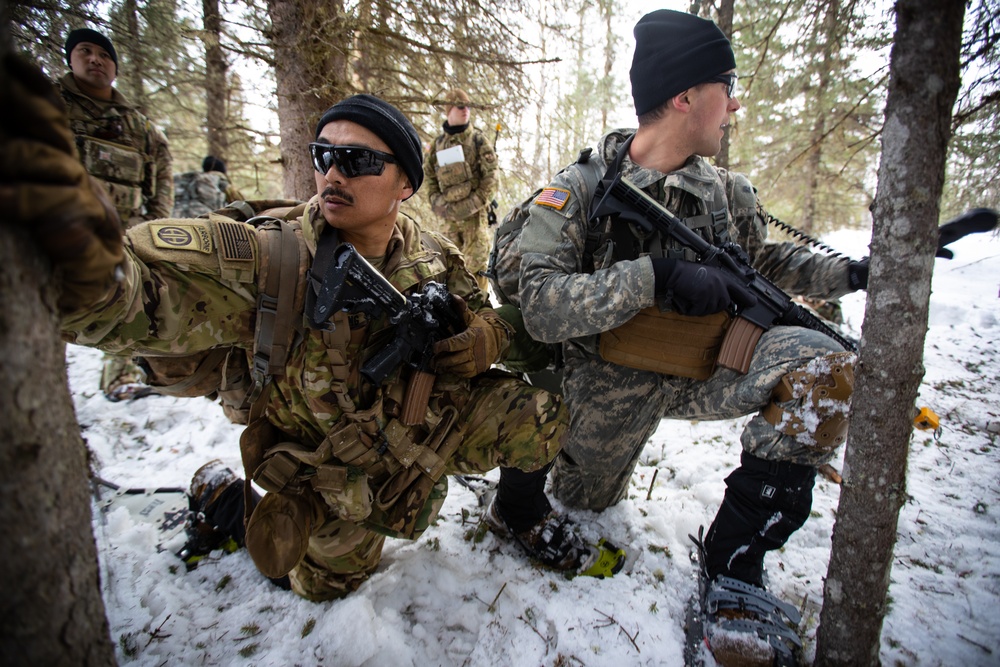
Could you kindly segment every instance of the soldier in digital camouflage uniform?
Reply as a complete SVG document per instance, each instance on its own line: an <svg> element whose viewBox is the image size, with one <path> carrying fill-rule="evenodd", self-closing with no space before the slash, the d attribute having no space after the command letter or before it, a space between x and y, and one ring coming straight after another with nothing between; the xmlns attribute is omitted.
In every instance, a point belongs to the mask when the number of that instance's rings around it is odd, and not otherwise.
<svg viewBox="0 0 1000 667"><path fill-rule="evenodd" d="M417 292L429 281L444 282L468 328L435 344L433 366L436 372L429 401L413 426L402 425L399 415L411 369L403 363L378 387L359 377L360 360L392 339L393 329L384 318L336 312L320 329L302 325L300 338L251 410L251 421L241 441L245 465L268 492L253 510L244 539L259 570L274 579L288 573L293 591L311 600L333 599L351 592L377 568L386 534L414 538L432 521L444 499L447 472L481 472L503 465L496 503L517 540L532 538L543 549L557 519L543 491L546 469L563 441L567 417L558 397L528 386L513 376L489 369L506 351L511 331L488 306L456 247L441 236L422 232L398 207L422 184L421 149L415 129L397 109L374 97L360 94L332 106L319 122L312 152L318 192L293 228L307 265L317 260L316 252L350 242L403 294ZM59 307L67 340L121 354L184 355L221 346L252 348L258 311L258 233L255 227L224 218L147 222L130 229L124 243L112 208L77 160L71 133L37 69L9 58L2 82L7 108L0 130L0 200L7 220L28 226L63 278ZM196 479L199 507L211 521L210 499L233 501L231 478L214 469ZM299 318L324 276L306 282L303 275L295 304Z"/></svg>
<svg viewBox="0 0 1000 667"><path fill-rule="evenodd" d="M643 235L625 221L602 220L599 246L586 258L589 201L581 199L581 169L571 168L559 174L532 204L521 238L520 295L526 329L536 340L563 344L566 365L562 393L570 411L570 434L553 468L553 494L568 506L601 510L622 501L643 446L663 419L711 420L752 415L743 432L741 465L728 477L724 501L704 540L708 578L718 584L724 576L762 588L764 552L778 548L808 519L816 467L830 460L845 437L855 358L830 337L806 328L778 326L762 334L746 374L712 365L733 304L751 305L753 297L719 270L693 263L694 255L667 238ZM745 176L714 167L705 159L718 153L731 114L737 111L735 60L729 41L712 21L662 9L644 16L635 27L636 49L630 76L639 130L615 130L602 138L594 156L658 201L711 243L738 242L763 274L788 292L830 299L867 286L867 263L814 254L800 245L765 243L766 228L757 213L757 193ZM710 624L710 646L720 664L772 664L774 650L766 644L756 659L747 657L738 633L714 632ZM631 324L640 320L655 333L638 333L640 344L622 348ZM751 634L771 621L751 616ZM640 359L644 350L662 351L666 358Z"/></svg>
<svg viewBox="0 0 1000 667"><path fill-rule="evenodd" d="M124 227L130 227L144 220L169 217L173 207L174 193L170 154L166 137L147 117L142 114L112 85L118 73L117 54L110 40L93 29L77 29L70 32L65 44L65 54L71 71L56 82L65 104L81 158L90 174L101 182L110 195ZM144 373L126 357L110 356L105 358L100 385L109 399L134 398L149 392L142 384Z"/></svg>
<svg viewBox="0 0 1000 667"><path fill-rule="evenodd" d="M490 243L488 232L488 207L496 191L497 156L488 137L471 123L471 98L462 89L454 89L445 94L446 114L443 130L430 147L424 167L427 196L435 214L443 220L442 231L459 246L481 289L486 292L488 281L481 273L486 270ZM461 146L462 159L442 164L439 152Z"/></svg>

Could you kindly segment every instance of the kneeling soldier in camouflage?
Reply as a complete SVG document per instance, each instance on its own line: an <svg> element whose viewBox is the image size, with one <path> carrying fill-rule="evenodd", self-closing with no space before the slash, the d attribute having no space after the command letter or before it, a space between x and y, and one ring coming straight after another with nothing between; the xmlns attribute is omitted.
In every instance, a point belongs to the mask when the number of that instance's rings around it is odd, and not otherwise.
<svg viewBox="0 0 1000 667"><path fill-rule="evenodd" d="M719 268L701 263L694 250L664 233L645 230L634 219L592 207L581 182L582 166L561 171L532 203L521 238L520 296L526 330L539 342L561 343L565 360L563 395L570 412L570 432L553 468L553 492L565 505L599 511L623 500L644 444L663 419L727 419L751 415L743 432L741 464L727 479L724 499L701 547L706 610L705 639L720 666L790 664L798 638L785 621L796 622L794 610L764 591L764 554L780 547L809 518L816 467L830 460L845 438L855 356L826 334L799 326L773 326L736 362L723 363L723 341L744 322L732 317L735 304L748 309L758 301L745 284ZM736 61L729 40L713 22L685 13L661 10L645 15L635 27L636 47L630 76L639 129L611 131L593 153L607 184L621 177L675 216L690 235L712 246L736 243L753 267L784 290L816 297L835 298L867 286L867 262L814 254L790 243L766 243L755 190L745 176L713 167L705 158L717 155L732 114L738 111Z"/></svg>
<svg viewBox="0 0 1000 667"><path fill-rule="evenodd" d="M315 142L308 146L316 172L317 193L294 222L278 221L294 240L280 252L264 256L259 228L215 214L206 219L148 221L129 230L124 243L115 209L80 164L64 112L39 72L8 58L4 97L8 102L0 142L0 199L9 220L30 226L64 280L59 304L67 340L117 353L169 358L234 346L248 355L257 385L241 447L246 472L268 492L252 509L244 539L257 567L272 579L288 574L293 591L310 600L335 599L355 590L378 566L385 537L417 538L435 517L446 494L448 473L477 473L503 466L494 513L528 551L550 566L572 570L584 565L590 551L554 513L543 491L545 475L564 438L568 419L558 397L490 368L505 355L512 331L489 307L457 248L443 237L425 232L398 210L401 202L414 194L423 180L421 144L413 127L398 109L370 95L357 95L332 106L318 123ZM400 337L394 320L375 310L338 308L337 263L349 243L381 282L408 299L425 292L431 282L444 287L458 324L431 344L425 369L399 363L374 382L364 365ZM281 318L294 320L294 335L258 350L259 328L276 327ZM258 280L265 274L297 286L291 298L270 302ZM429 381L416 390L410 379L418 374ZM410 392L424 397L408 413ZM199 487L206 500L216 494Z"/></svg>

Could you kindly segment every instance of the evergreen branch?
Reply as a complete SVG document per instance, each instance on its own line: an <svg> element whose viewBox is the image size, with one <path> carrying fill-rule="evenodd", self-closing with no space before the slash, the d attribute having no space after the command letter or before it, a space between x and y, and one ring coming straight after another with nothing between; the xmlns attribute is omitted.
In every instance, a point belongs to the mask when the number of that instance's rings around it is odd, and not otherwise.
<svg viewBox="0 0 1000 667"><path fill-rule="evenodd" d="M520 67L526 65L562 62L561 58L540 59L523 61L481 57L472 55L451 49L439 47L419 41L388 29L376 28L369 28L365 30L374 35L401 42L430 54L444 55L456 59L479 64Z"/></svg>

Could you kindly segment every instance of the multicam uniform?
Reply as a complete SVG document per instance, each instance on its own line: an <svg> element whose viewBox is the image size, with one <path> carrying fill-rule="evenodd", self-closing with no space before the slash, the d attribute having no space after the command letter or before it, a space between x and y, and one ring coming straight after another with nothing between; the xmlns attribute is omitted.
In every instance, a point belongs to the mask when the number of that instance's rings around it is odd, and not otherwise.
<svg viewBox="0 0 1000 667"><path fill-rule="evenodd" d="M788 462L809 466L792 505L811 497L811 468L830 459L846 428L847 398L816 409L812 392L795 389L789 398L776 389L797 369L821 387L829 374L849 370L853 357L827 336L799 327L774 327L761 337L746 375L718 367L706 380L638 369L603 360L599 348L600 334L624 325L644 309L655 306L653 263L643 255L695 259L690 253L656 236L639 239L624 223L594 251L593 265L586 259L588 202L580 201L579 171L570 169L555 177L548 197L544 191L532 206L521 237L520 295L526 328L538 341L565 344L564 398L570 410L570 434L554 469L554 493L568 505L599 510L623 500L642 447L663 418L708 420L732 418L755 413L742 434L745 466L757 461ZM621 173L714 244L734 240L748 252L756 269L789 292L830 299L848 293L847 259L817 255L798 245L765 243L766 228L756 213L756 193L745 177L712 167L702 157L692 157L681 170L667 174L639 167L625 156ZM597 153L607 165L631 132L618 130L603 138ZM693 334L691 329L672 330L658 347L681 355ZM687 324L719 326L715 315L702 318L678 318ZM776 520L775 533L792 531L802 524L791 526ZM817 437L817 427L832 431ZM713 217L709 212L723 209L723 214ZM740 577L753 582L753 574Z"/></svg>
<svg viewBox="0 0 1000 667"><path fill-rule="evenodd" d="M478 274L486 269L490 241L486 231L488 208L496 189L495 173L497 165L497 156L487 137L470 123L465 129L455 134L443 133L436 138L424 163L424 185L434 212L444 220L442 231L459 246L481 289L486 291L487 279ZM462 146L464 161L439 165L438 152L456 146Z"/></svg>
<svg viewBox="0 0 1000 667"><path fill-rule="evenodd" d="M66 105L72 131L76 137L82 161L90 174L100 180L111 196L125 228L142 221L169 217L173 208L174 190L171 169L171 157L165 135L142 114L138 112L118 90L112 89L112 101L96 100L84 94L77 85L72 74L68 73L58 81L58 86Z"/></svg>
<svg viewBox="0 0 1000 667"><path fill-rule="evenodd" d="M393 337L385 319L337 313L332 332L302 328L302 339L289 353L283 375L276 375L267 388L264 428L269 431L254 479L269 492L254 511L246 543L259 567L262 563L252 544L253 522L270 497L304 502L310 522L307 553L289 573L293 590L311 600L339 598L357 587L378 566L385 535L416 538L443 504L447 472L484 472L501 465L534 471L555 458L568 420L558 397L530 387L512 376L493 371L468 380L449 375L436 377L424 424L403 427L398 418L410 370L404 365L378 388L359 377L360 364ZM73 341L115 352L152 356L187 354L220 346L252 347L256 314L258 255L255 228L214 215L206 220L172 220L147 223L128 230L124 282L101 302L64 318L64 329ZM471 309L510 334L486 305L457 248L440 236L422 233L413 221L400 214L385 256L369 260L404 295L432 280L446 284L449 291L464 298ZM327 226L315 197L299 222L311 264L320 235ZM403 488L398 482L413 473L419 481ZM296 298L297 318L302 319L301 298Z"/></svg>

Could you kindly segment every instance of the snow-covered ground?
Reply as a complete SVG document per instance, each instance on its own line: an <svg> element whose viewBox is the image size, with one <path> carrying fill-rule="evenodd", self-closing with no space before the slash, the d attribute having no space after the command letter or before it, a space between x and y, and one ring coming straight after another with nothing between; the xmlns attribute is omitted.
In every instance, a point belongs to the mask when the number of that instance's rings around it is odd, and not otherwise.
<svg viewBox="0 0 1000 667"><path fill-rule="evenodd" d="M609 580L572 579L532 566L511 546L488 535L478 544L469 538L479 512L474 494L454 483L439 522L417 542L388 540L379 571L356 592L342 601L314 604L270 584L255 569L246 551L211 558L189 573L171 552L157 552L155 527L119 508L94 515L106 609L121 665L380 666L565 666L682 665L684 604L696 587L688 537L710 523L724 492L724 478L738 462L742 420L707 423L664 421L644 450L628 500L602 513L573 512L587 538L606 537L629 552L624 571ZM937 260L920 404L932 407L943 419L940 435L915 430L909 463L908 500L901 514L881 654L883 665L1000 665L1000 624L996 616L1000 595L1000 364L993 344L1000 332L1000 239L978 234L953 245L955 260ZM70 382L81 426L101 477L129 487L186 486L197 467L216 457L239 471L238 428L227 421L218 406L204 399L148 398L129 403L109 403L98 390L101 353L71 345L67 353ZM803 608L806 655L811 658L840 487L821 477L817 483L812 517L781 551L767 558L772 591ZM855 258L866 254L867 238L845 231L824 240ZM863 318L863 294L843 300L849 327L856 332Z"/></svg>

